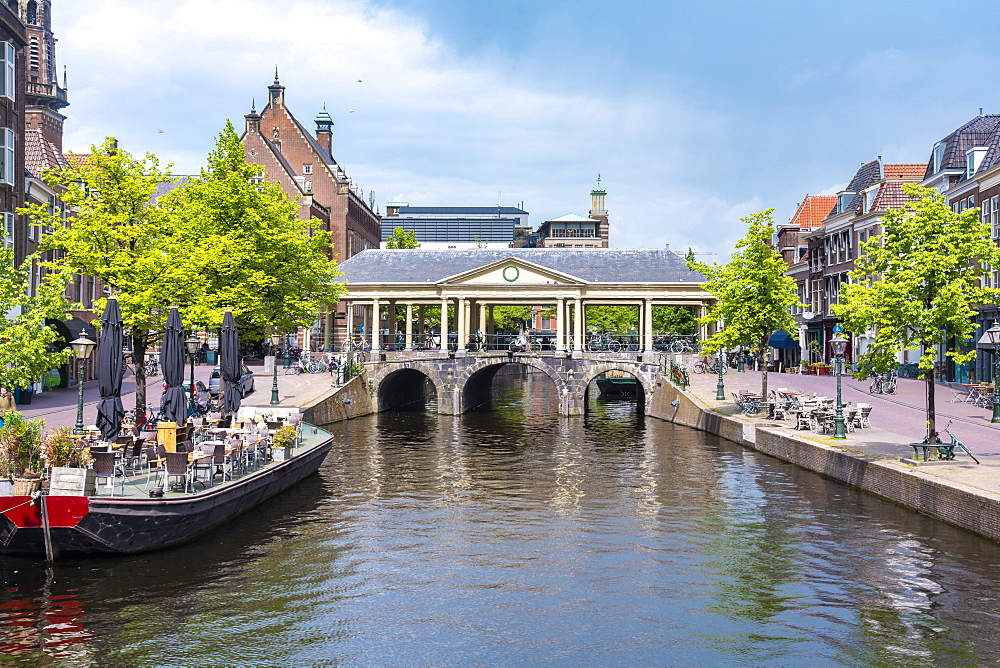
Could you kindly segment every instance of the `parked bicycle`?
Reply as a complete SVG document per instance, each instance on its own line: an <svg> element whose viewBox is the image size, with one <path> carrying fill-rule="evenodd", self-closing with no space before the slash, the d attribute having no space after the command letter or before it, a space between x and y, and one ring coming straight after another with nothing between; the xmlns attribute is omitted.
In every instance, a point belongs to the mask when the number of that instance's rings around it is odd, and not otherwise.
<svg viewBox="0 0 1000 668"><path fill-rule="evenodd" d="M697 352L697 348L693 344L688 338L680 337L676 337L670 344L670 351L676 353L690 353Z"/></svg>
<svg viewBox="0 0 1000 668"><path fill-rule="evenodd" d="M712 358L707 356L703 356L694 363L693 370L694 372L703 374L708 373L717 374L719 370L720 359L718 355ZM722 364L722 370L723 374L728 373L728 365Z"/></svg>
<svg viewBox="0 0 1000 668"><path fill-rule="evenodd" d="M918 449L924 449L924 459L927 459L927 451L931 448L928 446L936 446L939 461L940 460L953 460L955 456L954 448L959 447L974 460L977 464L981 463L962 442L949 430L953 420L949 420L946 426L940 431L935 433L933 441L929 441L926 436L920 444L911 444L914 450L914 457L916 458ZM940 437L941 432L947 433L951 440L949 443L944 443Z"/></svg>
<svg viewBox="0 0 1000 668"><path fill-rule="evenodd" d="M587 345L587 349L592 352L620 352L622 349L622 343L609 334L593 334L588 338Z"/></svg>
<svg viewBox="0 0 1000 668"><path fill-rule="evenodd" d="M346 354L350 354L364 362L368 361L371 349L371 344L364 336L359 335L354 337L345 339L342 345L342 352Z"/></svg>
<svg viewBox="0 0 1000 668"><path fill-rule="evenodd" d="M509 346L511 351L517 353L531 353L536 352L538 348L538 344L532 341L530 336L523 332L517 335L511 342Z"/></svg>
<svg viewBox="0 0 1000 668"><path fill-rule="evenodd" d="M869 390L869 394L893 394L896 390L897 377L895 372L891 371L886 374L873 373L872 380Z"/></svg>
<svg viewBox="0 0 1000 668"><path fill-rule="evenodd" d="M150 356L143 365L146 377L150 377L159 375L159 367L158 358L155 356Z"/></svg>

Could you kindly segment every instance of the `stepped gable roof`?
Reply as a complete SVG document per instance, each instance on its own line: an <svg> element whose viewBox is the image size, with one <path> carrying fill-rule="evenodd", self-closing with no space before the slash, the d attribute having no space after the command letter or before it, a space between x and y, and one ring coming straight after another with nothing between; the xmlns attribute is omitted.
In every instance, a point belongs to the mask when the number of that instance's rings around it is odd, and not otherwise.
<svg viewBox="0 0 1000 668"><path fill-rule="evenodd" d="M903 164L887 164L883 165L883 176L887 179L894 178L923 179L926 167L925 163L905 163Z"/></svg>
<svg viewBox="0 0 1000 668"><path fill-rule="evenodd" d="M69 164L64 156L57 150L53 144L45 140L41 129L29 130L24 133L24 165L26 170L36 177L40 177L45 169L65 167Z"/></svg>
<svg viewBox="0 0 1000 668"><path fill-rule="evenodd" d="M672 251L664 249L583 249L515 249L424 250L418 249L404 249L398 250L376 249L365 250L338 265L348 284L369 284L436 283L450 277L509 259L521 260L584 280L589 283L699 283L705 280L702 274L688 269L684 259Z"/></svg>
<svg viewBox="0 0 1000 668"><path fill-rule="evenodd" d="M1000 115L981 115L974 118L941 140L945 145L944 155L941 166L942 171L951 169L966 170L966 152L971 148L978 146L989 146L990 138L995 135L1000 125ZM934 159L932 147L932 153L926 165L924 177L928 178L933 175Z"/></svg>
<svg viewBox="0 0 1000 668"><path fill-rule="evenodd" d="M808 229L821 226L831 210L836 204L837 196L811 196L807 195L798 207L790 219L788 225L797 226L801 229Z"/></svg>

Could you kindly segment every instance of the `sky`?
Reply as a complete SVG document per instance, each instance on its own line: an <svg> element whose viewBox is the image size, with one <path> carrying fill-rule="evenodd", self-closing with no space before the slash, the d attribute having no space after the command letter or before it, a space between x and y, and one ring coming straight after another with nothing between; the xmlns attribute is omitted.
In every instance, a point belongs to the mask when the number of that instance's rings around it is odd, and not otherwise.
<svg viewBox="0 0 1000 668"><path fill-rule="evenodd" d="M153 153L179 173L197 173L227 118L241 131L253 100L262 107L277 67L289 109L308 130L324 104L334 121L334 158L383 213L386 202L403 201L418 206L522 206L533 225L569 213L587 215L598 174L607 196L612 247L693 249L725 260L746 228L739 218L772 207L776 223L786 222L807 194L832 194L845 185L860 165L881 155L885 162L925 163L934 143L980 113L1000 113L1000 90L989 75L1000 70L1000 55L994 35L975 26L996 16L995 4L971 0L951 22L948 6L921 0L862 2L555 0L52 0L57 64L67 69L69 96L64 147L80 153L111 135L133 154Z"/></svg>

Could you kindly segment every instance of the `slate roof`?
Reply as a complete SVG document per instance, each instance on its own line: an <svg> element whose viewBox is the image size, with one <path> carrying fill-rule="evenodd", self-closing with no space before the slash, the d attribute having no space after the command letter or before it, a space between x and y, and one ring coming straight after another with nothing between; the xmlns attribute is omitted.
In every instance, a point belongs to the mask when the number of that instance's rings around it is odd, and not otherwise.
<svg viewBox="0 0 1000 668"><path fill-rule="evenodd" d="M689 270L684 259L672 251L664 249L637 250L615 249L585 249L515 249L424 250L418 249L389 250L385 249L365 250L338 265L349 284L393 284L406 283L433 284L449 277L512 258L521 260L584 280L589 283L644 283L649 284L687 282L697 283L706 280L702 274Z"/></svg>
<svg viewBox="0 0 1000 668"><path fill-rule="evenodd" d="M945 145L945 151L941 166L942 170L953 169L966 170L966 152L973 147L991 145L991 141L995 144L997 140L997 133L1000 128L1000 115L981 115L974 118L941 140ZM933 176L934 159L932 147L931 155L926 165L924 179ZM979 169L990 160L991 156L987 155Z"/></svg>
<svg viewBox="0 0 1000 668"><path fill-rule="evenodd" d="M158 182L153 194L150 198L151 202L155 202L164 195L184 185L191 183L195 177L184 175L170 175L172 182Z"/></svg>

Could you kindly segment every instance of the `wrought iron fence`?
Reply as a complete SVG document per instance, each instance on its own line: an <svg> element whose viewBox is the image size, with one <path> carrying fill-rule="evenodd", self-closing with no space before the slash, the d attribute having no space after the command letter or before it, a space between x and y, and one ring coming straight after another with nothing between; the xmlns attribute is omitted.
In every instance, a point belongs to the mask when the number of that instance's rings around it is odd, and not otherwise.
<svg viewBox="0 0 1000 668"><path fill-rule="evenodd" d="M683 390L686 390L690 383L687 370L682 365L676 364L668 355L664 354L661 357L661 370L663 374L669 378L671 382L679 387Z"/></svg>

